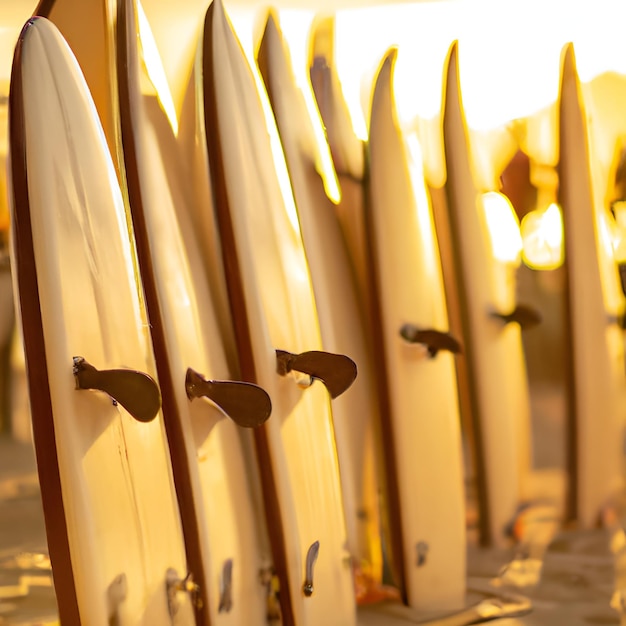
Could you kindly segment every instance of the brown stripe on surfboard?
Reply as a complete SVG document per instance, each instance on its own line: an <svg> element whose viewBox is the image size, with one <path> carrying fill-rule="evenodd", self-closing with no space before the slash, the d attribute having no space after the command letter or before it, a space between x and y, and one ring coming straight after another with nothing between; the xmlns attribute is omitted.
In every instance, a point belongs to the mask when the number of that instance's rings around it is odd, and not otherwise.
<svg viewBox="0 0 626 626"><path fill-rule="evenodd" d="M463 276L462 262L459 254L454 253L463 235L452 208L457 201L454 186L450 181L455 174L453 159L447 159L451 120L459 115L462 128L466 132L465 122L459 94L458 47L455 43L449 52L445 68L443 99L443 131L444 155L447 171L443 197L435 196L440 202L436 212L440 229L438 233L440 245L445 242L444 229L448 229L452 251L443 256L444 274L447 279L446 296L450 288L450 277L456 277L455 283L457 294L455 299L459 312L457 319L461 326L464 349L467 365L459 370L463 377L459 381L459 394L462 409L469 410L470 430L473 447L474 466L476 472L479 540L481 545L486 546L492 544L489 504L490 500L484 456L483 428L481 428L475 369L472 365L479 349L470 330L468 311L471 296L468 292L464 281L459 279ZM464 136L463 157L463 168L470 169L467 138ZM443 218L443 202L445 202L445 222ZM456 359L458 363L463 359Z"/></svg>
<svg viewBox="0 0 626 626"><path fill-rule="evenodd" d="M233 322L242 380L253 383L258 382L253 353L250 325L247 314L244 291L228 197L219 131L216 97L212 27L214 19L214 4L211 4L206 15L203 34L202 64L204 87L203 97L204 101L206 141L216 214L221 243L230 306ZM266 424L254 430L255 447L263 494L265 515L274 562L274 567L280 583L280 600L283 626L295 626L289 581L287 553L275 479Z"/></svg>
<svg viewBox="0 0 626 626"><path fill-rule="evenodd" d="M37 272L35 260L28 187L28 178L25 143L26 139L23 105L24 100L21 65L25 32L33 24L31 19L23 29L17 44L13 61L9 99L9 142L11 158L11 175L14 202L13 223L14 249L22 324L27 376L29 388L34 443L48 545L51 562L60 621L65 626L72 626L81 624L70 552L68 533L57 454L56 439L40 304Z"/></svg>
<svg viewBox="0 0 626 626"><path fill-rule="evenodd" d="M135 23L134 2L130 0L120 0L118 4L117 21L117 72L121 135L131 216L136 243L138 263L141 275L159 383L162 393L162 410L170 451L174 482L178 499L188 567L199 590L203 602L194 604L197 626L208 626L210 622L210 594L204 574L200 537L201 530L196 508L192 484L189 473L189 464L196 461L188 457L181 420L176 401L175 387L167 349L163 319L158 297L154 268L152 263L151 244L148 237L143 200L137 165L137 151L134 137L129 74L137 60L132 54L137 38Z"/></svg>
<svg viewBox="0 0 626 626"><path fill-rule="evenodd" d="M372 348L374 356L373 363L378 390L379 415L376 427L382 443L381 467L383 473L386 519L388 526L386 533L390 549L390 564L394 581L399 587L404 604L408 604L406 581L408 577L408 565L405 558L402 523L399 485L392 418L390 388L388 380L388 367L385 349L380 286L383 279L374 260L375 256L375 228L372 213L371 185L369 152L365 147L363 183L365 257L367 273L370 278L368 303L370 308L369 314L372 330ZM396 50L392 50L383 60L377 72L372 101L374 101L378 87L378 75L386 62L395 63Z"/></svg>

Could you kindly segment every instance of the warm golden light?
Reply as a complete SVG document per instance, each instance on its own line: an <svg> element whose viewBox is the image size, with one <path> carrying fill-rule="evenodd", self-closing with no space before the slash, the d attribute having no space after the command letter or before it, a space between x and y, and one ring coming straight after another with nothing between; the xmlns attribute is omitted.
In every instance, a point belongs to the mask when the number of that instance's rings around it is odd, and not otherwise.
<svg viewBox="0 0 626 626"><path fill-rule="evenodd" d="M626 20L626 4L621 0L598 0L590 12L588 3L573 3L566 0L528 0L524 2L492 0L478 0L469 3L445 1L390 4L337 11L336 42L337 68L354 124L360 136L365 139L372 77L386 50L393 45L399 49L395 86L401 122L407 123L417 116L427 120L439 114L443 63L450 43L459 40L460 76L468 126L473 129L493 129L514 119L527 117L554 102L558 94L559 65L562 46L569 41L574 42L580 79L585 82L606 71L626 72L626 58L617 48L622 38L619 28Z"/></svg>
<svg viewBox="0 0 626 626"><path fill-rule="evenodd" d="M613 215L606 211L601 211L598 216L598 228L600 240L604 248L618 263L622 263L626 261L626 202L621 201L613 204Z"/></svg>
<svg viewBox="0 0 626 626"><path fill-rule="evenodd" d="M498 192L488 192L482 194L481 198L494 257L500 262L514 265L519 264L522 245L519 222L511 203L506 196Z"/></svg>
<svg viewBox="0 0 626 626"><path fill-rule="evenodd" d="M522 220L520 229L523 243L522 259L529 268L544 270L555 269L562 265L564 257L563 232L563 222L561 208L553 202L547 209L531 211Z"/></svg>

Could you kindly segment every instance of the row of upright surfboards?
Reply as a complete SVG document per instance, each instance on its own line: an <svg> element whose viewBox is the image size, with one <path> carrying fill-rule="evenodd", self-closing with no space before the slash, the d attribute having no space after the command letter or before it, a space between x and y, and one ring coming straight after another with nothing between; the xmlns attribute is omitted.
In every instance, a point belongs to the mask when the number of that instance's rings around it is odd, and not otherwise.
<svg viewBox="0 0 626 626"><path fill-rule="evenodd" d="M183 624L345 626L357 623L352 570L357 563L376 584L382 582L383 546L402 599L417 609L455 609L465 603L466 520L460 413L466 409L475 421L483 537L500 544L521 503L531 501L528 392L519 324L515 323L515 286L501 280L474 180L459 88L457 48L453 45L446 62L442 111L443 189L429 189L423 177L418 138L399 129L393 94L394 51L383 60L373 89L368 150L348 132L331 58L313 67L312 77L329 144L319 145L301 90L295 86L289 54L275 17L269 17L253 69L249 65L221 3L145 4L146 13L132 0L42 1L18 39L11 77L9 126L13 264L27 366L35 446L60 618L63 624ZM572 49L564 50L560 102L560 198L564 214L570 306L577 420L575 516L589 526L620 484L622 351L615 311L607 311L601 278L618 281L615 261L600 245L589 172L586 129ZM336 206L325 192L338 179L344 195ZM166 113L171 102L179 122L175 133ZM182 39L165 37L169 20Z"/></svg>

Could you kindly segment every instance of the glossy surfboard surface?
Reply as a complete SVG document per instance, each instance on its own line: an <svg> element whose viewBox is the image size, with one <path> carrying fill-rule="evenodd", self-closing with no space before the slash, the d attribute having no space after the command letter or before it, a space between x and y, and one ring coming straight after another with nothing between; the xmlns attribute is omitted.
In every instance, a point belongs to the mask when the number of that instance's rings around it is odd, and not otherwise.
<svg viewBox="0 0 626 626"><path fill-rule="evenodd" d="M311 276L320 323L322 343L326 350L349 355L358 365L358 377L349 390L333 401L332 406L343 492L348 535L348 547L356 565L363 568L375 578L380 578L382 567L381 538L377 480L374 453L374 421L377 417L376 381L373 374L372 355L367 346L364 312L359 303L356 281L345 241L335 209L325 192L323 179L316 166L322 159L316 152L329 148L323 145L317 149L313 120L309 117L303 95L296 83L287 48L274 15L269 16L258 54L258 62L277 123L289 173Z"/></svg>
<svg viewBox="0 0 626 626"><path fill-rule="evenodd" d="M124 207L106 142L80 69L55 26L40 17L29 22L20 37L12 74L10 133L13 203L13 249L27 363L36 451L48 540L62 624L193 624L190 598L172 591L168 604L168 576L184 578L187 571L183 539L161 412L150 422L139 422L104 392L77 389L72 370L73 357L82 356L99 370L132 368L155 377L152 351L132 263Z"/></svg>
<svg viewBox="0 0 626 626"><path fill-rule="evenodd" d="M441 609L462 606L465 599L465 500L459 412L453 350L457 349L450 337L441 269L429 198L424 181L417 137L413 134L403 136L397 121L392 81L396 51L391 51L384 60L375 82L370 122L370 234L375 265L381 324L389 389L396 476L400 505L402 540L406 593L409 604L417 608Z"/></svg>
<svg viewBox="0 0 626 626"><path fill-rule="evenodd" d="M617 321L623 309L623 303L612 303L608 295L619 283L616 264L607 237L607 224L601 213L606 210L599 202L594 192L590 168L590 154L586 115L577 73L573 46L567 45L562 54L559 112L559 200L563 213L569 320L569 344L571 348L569 371L571 431L570 462L570 515L585 527L591 527L596 523L603 507L623 486L622 447L622 431L624 420L624 363L623 333Z"/></svg>
<svg viewBox="0 0 626 626"><path fill-rule="evenodd" d="M259 383L271 396L274 414L265 426L255 431L268 523L276 569L280 580L280 595L284 624L349 626L355 619L354 594L346 542L344 515L328 392L318 381L303 389L292 375L277 375L276 349L297 354L321 348L318 320L301 237L282 154L272 150L270 140L278 140L270 117L265 116L260 97L266 97L258 88L220 1L213 4L206 15L203 56L207 141L230 298L234 318L243 378ZM303 376L300 383L310 384L311 378Z"/></svg>
<svg viewBox="0 0 626 626"><path fill-rule="evenodd" d="M117 0L40 0L35 9L34 15L45 17L55 24L70 47L78 62L94 102L123 192L123 165L117 133L118 126L117 109L114 104L114 96L116 92L115 73L115 54L114 29L117 6Z"/></svg>
<svg viewBox="0 0 626 626"><path fill-rule="evenodd" d="M349 253L350 263L356 278L361 306L364 311L369 311L369 276L365 230L364 207L364 181L365 177L364 142L357 137L352 127L349 111L343 95L338 75L334 63L334 18L325 18L314 23L311 46L310 71L311 83L320 115L322 119L341 191L341 198L335 209Z"/></svg>
<svg viewBox="0 0 626 626"><path fill-rule="evenodd" d="M118 47L121 122L131 211L161 387L172 398L164 398L163 412L169 440L191 570L199 587L203 606L199 608L198 623L216 625L243 624L260 626L266 624L266 593L258 572L265 566L257 538L257 528L237 426L225 415L231 404L220 406L206 398L190 399L185 385L187 368L193 369L239 399L243 409L232 416L236 420L248 415L260 422L269 416L271 405L267 394L256 386L225 382L230 376L201 257L192 232L184 189L186 179L179 160L176 139L149 79L140 73L146 54L138 44L134 2L121 0Z"/></svg>
<svg viewBox="0 0 626 626"><path fill-rule="evenodd" d="M449 52L444 75L443 138L447 172L445 190L456 277L456 289L462 314L464 356L467 360L472 418L476 425L475 430L479 496L482 501L480 511L483 542L500 544L506 540L506 529L514 517L523 497L523 483L530 470L529 432L530 414L528 386L519 324L513 323L505 324L491 315L493 311L509 312L516 307L514 278L506 277L507 268L499 267L494 259L485 216L473 178L467 131L460 92L458 68L458 47L455 43Z"/></svg>
<svg viewBox="0 0 626 626"><path fill-rule="evenodd" d="M209 4L208 0L178 0L174 2L165 2L161 0L143 0L141 4L150 27L151 33L163 65L163 73L168 82L170 95L164 98L164 102L170 102L178 116L179 120L188 83L198 40L202 28L204 16Z"/></svg>

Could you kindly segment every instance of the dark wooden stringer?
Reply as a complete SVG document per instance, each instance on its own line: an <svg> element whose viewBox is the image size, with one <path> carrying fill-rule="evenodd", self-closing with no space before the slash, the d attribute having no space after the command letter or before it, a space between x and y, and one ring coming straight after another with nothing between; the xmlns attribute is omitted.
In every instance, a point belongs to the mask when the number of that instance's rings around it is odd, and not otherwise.
<svg viewBox="0 0 626 626"><path fill-rule="evenodd" d="M357 375L357 366L350 358L344 355L330 353L322 351L309 351L298 354L294 354L283 350L276 350L277 364L277 371L280 375L284 376L293 371L309 375L312 379L320 380L326 387L330 395L333 399L345 392L355 380Z"/></svg>
<svg viewBox="0 0 626 626"><path fill-rule="evenodd" d="M255 384L236 381L224 381L208 380L193 369L188 368L186 373L185 386L188 398L192 400L202 397L206 397L218 406L238 425L245 428L256 428L265 422L270 416L272 407L270 398L266 391Z"/></svg>
<svg viewBox="0 0 626 626"><path fill-rule="evenodd" d="M129 369L98 370L81 356L74 356L73 361L73 372L76 382L76 390L98 390L107 393L115 403L122 405L135 420L142 422L150 422L157 416L161 406L161 395L157 384L152 377L140 371Z"/></svg>
<svg viewBox="0 0 626 626"><path fill-rule="evenodd" d="M407 323L402 326L400 330L400 335L406 342L420 344L424 345L427 349L431 358L434 358L440 350L448 351L454 354L458 354L462 352L462 348L460 342L449 332L440 331L432 329L422 329L412 324Z"/></svg>

